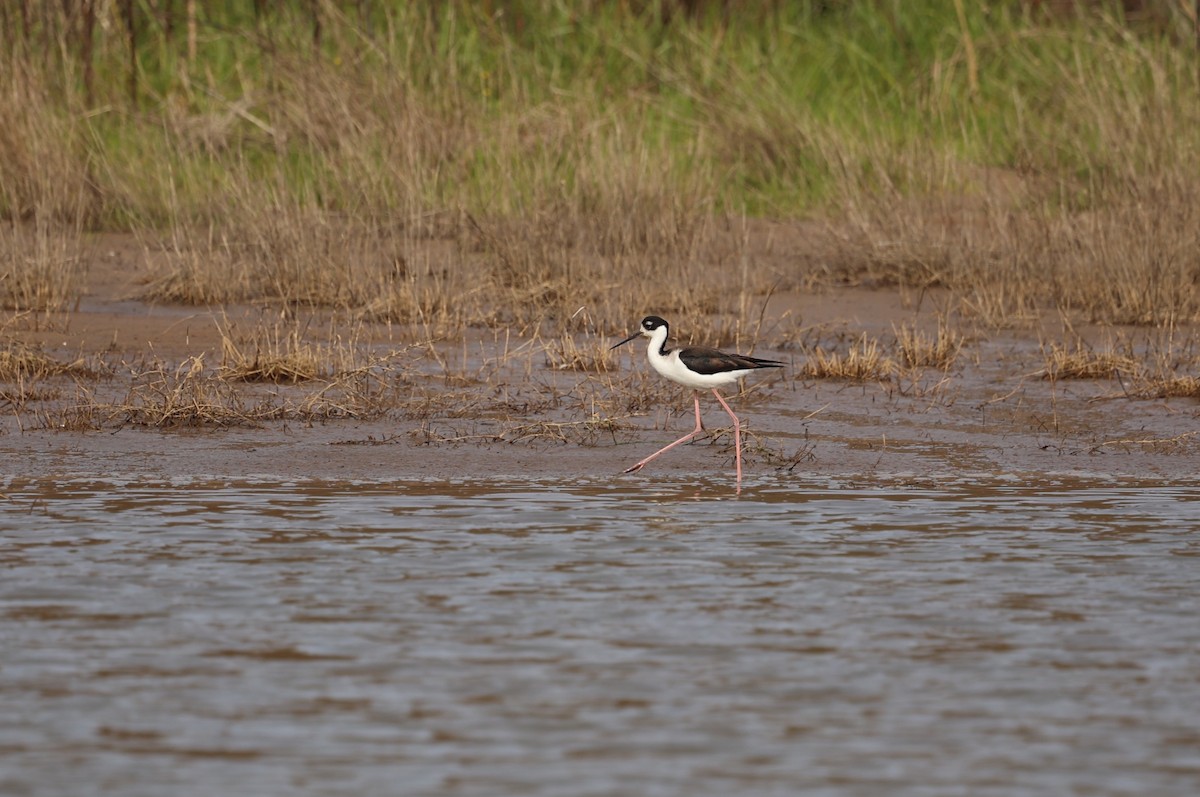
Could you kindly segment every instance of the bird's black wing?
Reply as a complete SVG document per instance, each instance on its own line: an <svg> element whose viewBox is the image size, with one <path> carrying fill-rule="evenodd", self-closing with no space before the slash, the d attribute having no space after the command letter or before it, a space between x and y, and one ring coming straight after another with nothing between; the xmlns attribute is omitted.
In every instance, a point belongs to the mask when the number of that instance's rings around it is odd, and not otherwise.
<svg viewBox="0 0 1200 797"><path fill-rule="evenodd" d="M716 349L700 347L686 347L679 350L680 360L691 370L697 373L709 375L744 369L783 367L783 362L723 352Z"/></svg>

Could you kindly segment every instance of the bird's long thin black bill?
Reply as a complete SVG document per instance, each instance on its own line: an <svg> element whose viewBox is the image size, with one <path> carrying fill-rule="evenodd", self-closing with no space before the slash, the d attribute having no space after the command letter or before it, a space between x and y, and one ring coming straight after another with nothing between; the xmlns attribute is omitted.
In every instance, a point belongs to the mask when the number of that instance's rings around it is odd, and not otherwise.
<svg viewBox="0 0 1200 797"><path fill-rule="evenodd" d="M610 346L610 351L622 346L638 337L642 334L640 331L634 333L627 338L611 347Z"/></svg>

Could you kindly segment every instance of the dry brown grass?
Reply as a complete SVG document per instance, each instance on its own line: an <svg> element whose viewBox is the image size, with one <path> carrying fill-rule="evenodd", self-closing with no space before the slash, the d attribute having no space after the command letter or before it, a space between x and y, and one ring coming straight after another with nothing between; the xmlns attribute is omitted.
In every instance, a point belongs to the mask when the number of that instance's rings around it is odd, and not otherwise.
<svg viewBox="0 0 1200 797"><path fill-rule="evenodd" d="M1129 395L1141 398L1200 398L1200 341L1195 327L1170 324L1149 334L1144 351L1139 359L1139 368L1125 386Z"/></svg>
<svg viewBox="0 0 1200 797"><path fill-rule="evenodd" d="M384 395L391 393L396 382L408 377L409 349L389 347L381 352L366 339L363 324L357 324L344 331L332 320L319 342L310 339L316 319L310 319L264 325L261 319L244 332L226 318L220 325L222 356L214 378L233 382L283 384L318 383L316 392L306 393L299 410L300 415L323 416L340 413L350 417L379 414L385 408L379 403Z"/></svg>
<svg viewBox="0 0 1200 797"><path fill-rule="evenodd" d="M897 363L883 353L878 340L864 333L853 341L845 352L828 351L819 345L808 353L808 360L798 373L802 378L856 381L886 381L897 369Z"/></svg>
<svg viewBox="0 0 1200 797"><path fill-rule="evenodd" d="M63 373L67 370L68 366L34 349L22 344L10 343L0 353L0 382L12 382L43 379Z"/></svg>
<svg viewBox="0 0 1200 797"><path fill-rule="evenodd" d="M62 104L61 83L65 75L46 72L16 59L6 60L0 74L0 142L0 208L5 208L4 223L33 223L48 231L58 225L77 230L96 216L98 199L86 153L78 146L84 136L76 110Z"/></svg>
<svg viewBox="0 0 1200 797"><path fill-rule="evenodd" d="M1193 375L1200 370L1200 340L1193 325L1168 324L1135 334L1123 331L1099 345L1091 345L1076 334L1070 344L1052 342L1041 346L1045 364L1039 375L1045 379L1110 379L1118 381L1121 388L1109 397L1121 396L1142 399L1179 398L1200 398L1200 379Z"/></svg>
<svg viewBox="0 0 1200 797"><path fill-rule="evenodd" d="M222 427L254 425L275 420L311 422L345 418L375 418L399 406L398 388L408 379L409 350L390 348L382 352L363 338L360 326L344 334L331 322L323 342L309 341L304 323L250 324L245 332L227 319L218 324L222 345L221 361L214 368L203 354L192 355L175 365L156 360L123 363L119 378L128 380L127 387L93 387L75 379L74 399L55 406L37 407L35 413L45 428L83 430L129 425L169 428L188 426ZM63 375L84 376L97 374L96 367L83 358L73 364L61 364L20 347L9 347L10 372L48 379Z"/></svg>
<svg viewBox="0 0 1200 797"><path fill-rule="evenodd" d="M586 440L615 427L623 416L610 377L603 371L585 371L577 378L544 366L548 348L535 339L507 346L504 338L472 344L427 343L398 349L369 342L358 324L342 336L335 324L314 337L302 321L270 323L224 321L218 326L224 346L217 362L200 353L173 364L156 360L122 364L122 374L101 388L76 382L73 398L32 408L36 422L45 428L72 430L106 429L128 425L160 428L253 426L274 421L321 422L334 419L391 417L443 427L456 421L471 422L473 428L440 435L448 442L467 435L517 442ZM640 375L632 375L626 392L649 404L647 381ZM578 345L604 352L605 338L583 336ZM48 380L65 372L39 359L24 367L39 365ZM127 380L125 387L110 384ZM60 399L59 393L42 399Z"/></svg>
<svg viewBox="0 0 1200 797"><path fill-rule="evenodd" d="M314 389L263 390L239 380L224 377L207 366L202 356L193 356L173 368L161 363L131 369L128 389L118 398L105 397L89 386L77 385L73 400L62 406L39 409L37 413L44 428L71 430L101 429L127 425L162 428L255 426L269 421L297 421L305 423L338 419L379 417L397 404L390 378L367 366L323 381Z"/></svg>
<svg viewBox="0 0 1200 797"><path fill-rule="evenodd" d="M1069 379L1103 379L1118 378L1122 376L1137 376L1144 368L1130 352L1119 352L1110 346L1097 350L1084 344L1082 340L1077 339L1072 346L1055 343L1051 343L1048 349L1043 345L1043 355L1046 362L1042 374L1043 378L1052 380Z"/></svg>
<svg viewBox="0 0 1200 797"><path fill-rule="evenodd" d="M151 233L144 233L147 260L154 264L154 270L145 278L146 286L141 296L145 301L216 306L250 299L253 295L246 272L231 254L229 242L210 229L205 236L185 228L178 228L173 231L169 241L156 241Z"/></svg>
<svg viewBox="0 0 1200 797"><path fill-rule="evenodd" d="M35 348L22 343L10 341L0 351L0 407L11 410L18 418L32 407L59 399L64 391L62 385L53 383L57 377L68 377L78 385L86 381L93 381L111 374L111 369L97 357L89 358L81 356L69 362L64 362L49 356Z"/></svg>
<svg viewBox="0 0 1200 797"><path fill-rule="evenodd" d="M1090 58L1102 53L1129 72L1096 74L1081 68L1061 76L1056 112L1040 117L1013 169L982 168L945 153L928 152L919 146L898 155L867 156L900 178L869 193L853 183L843 187L844 218L836 267L846 280L920 288L940 285L955 294L962 315L994 328L1028 325L1049 310L1094 323L1151 326L1200 321L1200 189L1191 175L1200 167L1200 151L1190 133L1200 121L1200 106L1194 95L1182 103L1173 97L1174 80L1195 83L1195 67L1173 51L1160 61L1141 46L1126 52L1120 42L1085 34L1072 46Z"/></svg>
<svg viewBox="0 0 1200 797"><path fill-rule="evenodd" d="M930 367L945 370L949 369L955 361L965 342L965 336L949 327L944 317L939 317L937 329L931 334L912 325L904 324L895 333L900 365L909 369Z"/></svg>
<svg viewBox="0 0 1200 797"><path fill-rule="evenodd" d="M1135 392L1139 397L1160 399L1165 398L1187 398L1200 399L1200 377L1189 375L1172 374L1149 377L1144 378L1135 383Z"/></svg>
<svg viewBox="0 0 1200 797"><path fill-rule="evenodd" d="M38 70L26 70L22 64L6 61L0 72L0 199L0 305L32 320L34 326L55 322L45 316L69 312L80 296L82 231L94 218L97 198L87 157L77 148L81 135L76 112L61 106L56 85L61 75L50 78Z"/></svg>
<svg viewBox="0 0 1200 797"><path fill-rule="evenodd" d="M884 236L901 254L881 252L878 234L867 231L861 245L875 253L866 257L880 280L905 285L948 287L958 297L962 314L995 328L1025 325L1047 311L1062 311L1095 323L1148 325L1200 319L1200 296L1197 292L1195 253L1200 247L1194 225L1200 225L1199 196L1178 184L1166 195L1138 196L1144 189L1132 185L1128 196L1114 196L1106 208L1082 211L1046 206L1033 210L985 204L969 215L959 208L938 213L895 213Z"/></svg>
<svg viewBox="0 0 1200 797"><path fill-rule="evenodd" d="M80 279L83 267L81 257L81 235L78 229L60 224L11 222L0 221L0 306L34 319L36 326L44 316L69 311L78 300L81 290Z"/></svg>
<svg viewBox="0 0 1200 797"><path fill-rule="evenodd" d="M296 326L283 332L278 325L270 329L255 328L248 337L239 337L227 326L222 333L222 359L219 372L223 378L248 382L294 383L314 380L337 369L333 351L326 351L302 339L300 330Z"/></svg>
<svg viewBox="0 0 1200 797"><path fill-rule="evenodd" d="M245 208L232 225L202 226L186 221L178 222L166 240L160 240L150 231L145 232L149 249L160 252L158 270L150 277L144 295L149 300L203 305L268 300L288 306L356 308L370 306L389 294L392 283L409 277L402 247L387 236L385 231L336 214L276 203L264 206L255 193L259 190L256 185L230 186L230 201ZM249 195L236 194L239 188Z"/></svg>
<svg viewBox="0 0 1200 797"><path fill-rule="evenodd" d="M561 371L566 370L599 373L606 373L617 368L618 357L611 349L611 343L605 339L588 336L581 340L576 334L564 333L545 345L545 363L548 368Z"/></svg>
<svg viewBox="0 0 1200 797"><path fill-rule="evenodd" d="M124 399L111 405L95 404L98 412L107 411L106 422L159 427L171 427L197 425L218 426L246 425L279 417L278 407L268 404L252 404L227 381L213 378L208 374L202 355L186 359L175 369L159 366L133 374L131 387Z"/></svg>
<svg viewBox="0 0 1200 797"><path fill-rule="evenodd" d="M747 298L765 289L774 275L766 268L747 268L744 274L726 275L718 265L736 254L743 243L731 236L719 237L699 220L682 232L667 230L680 223L674 218L660 219L658 233L614 240L601 235L602 229L623 230L652 223L645 210L636 217L624 207L586 214L570 209L571 200L557 213L534 213L530 219L477 220L467 214L449 214L432 230L372 226L316 211L277 206L266 212L248 207L238 228L216 232L180 225L167 241L150 244L152 260L159 263L143 294L148 300L210 305L264 301L302 307L325 307L355 311L361 318L449 331L475 325L506 325L529 334L547 323L565 332L578 330L577 311L582 307L607 324L625 324L633 315L653 311L688 321L700 334L711 328L713 312L733 313Z"/></svg>
<svg viewBox="0 0 1200 797"><path fill-rule="evenodd" d="M191 357L172 370L160 364L143 370L134 370L127 393L117 401L106 399L90 386L78 385L73 400L62 406L47 408L37 413L44 428L71 431L91 430L129 424L164 428L201 425L224 426L243 425L271 417L271 412L248 406L228 382L212 378L206 373L203 357Z"/></svg>
<svg viewBox="0 0 1200 797"><path fill-rule="evenodd" d="M36 381L56 376L65 375L87 379L95 379L109 373L110 369L101 362L99 358L79 356L69 362L60 361L29 345L9 340L0 351L0 382Z"/></svg>

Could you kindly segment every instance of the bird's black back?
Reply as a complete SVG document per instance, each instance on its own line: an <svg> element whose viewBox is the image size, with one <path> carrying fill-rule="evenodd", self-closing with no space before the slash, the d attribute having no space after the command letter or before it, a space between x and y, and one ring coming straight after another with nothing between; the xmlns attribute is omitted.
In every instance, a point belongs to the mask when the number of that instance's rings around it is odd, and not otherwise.
<svg viewBox="0 0 1200 797"><path fill-rule="evenodd" d="M738 370L784 367L784 362L724 352L714 349L702 347L686 347L681 349L679 355L682 362L695 373L709 375Z"/></svg>

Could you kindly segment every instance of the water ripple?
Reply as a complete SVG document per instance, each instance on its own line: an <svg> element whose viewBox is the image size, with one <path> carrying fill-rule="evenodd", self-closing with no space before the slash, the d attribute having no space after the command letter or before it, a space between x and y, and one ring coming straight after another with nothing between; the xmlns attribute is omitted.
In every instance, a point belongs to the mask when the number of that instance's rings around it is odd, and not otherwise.
<svg viewBox="0 0 1200 797"><path fill-rule="evenodd" d="M360 483L10 481L0 523L0 765L0 792L8 795L273 793L459 795L995 794L1188 795L1200 792L1200 742L1196 568L1199 489L1186 485L959 480L935 484L754 482L737 498L720 482L495 481Z"/></svg>

